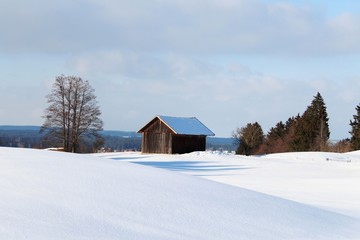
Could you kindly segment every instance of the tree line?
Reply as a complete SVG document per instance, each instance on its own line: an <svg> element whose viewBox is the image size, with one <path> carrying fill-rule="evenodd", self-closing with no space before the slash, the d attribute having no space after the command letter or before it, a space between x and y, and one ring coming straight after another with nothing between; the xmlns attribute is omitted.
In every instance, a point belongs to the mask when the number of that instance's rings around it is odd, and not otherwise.
<svg viewBox="0 0 360 240"><path fill-rule="evenodd" d="M0 146L7 147L14 147L29 148L42 149L56 147L61 147L61 145L56 146L45 140L45 134L41 134L39 131L40 127L36 126L31 126L30 128L24 127L12 126L10 130L5 126L0 126ZM89 142L81 142L78 148L78 151L83 153L94 152L135 151L141 151L141 134L137 134L136 132L122 131L113 131L105 130L98 133L104 139L104 144L99 148L94 148L94 145ZM206 149L217 151L229 151L227 152L235 151L236 147L231 138L221 138L211 137L206 142Z"/></svg>
<svg viewBox="0 0 360 240"><path fill-rule="evenodd" d="M280 121L265 134L258 122L246 124L244 127L238 128L234 131L233 136L238 146L236 152L238 154L246 155L263 154L284 152L305 151L328 151L343 152L360 149L360 104L356 108L357 112L350 121L351 131L349 132L351 137L340 141L334 144L329 141L330 134L329 125L329 118L326 109L327 109L323 98L319 92L314 97L311 103L302 115L299 114L291 117L285 122Z"/></svg>
<svg viewBox="0 0 360 240"><path fill-rule="evenodd" d="M55 148L63 151L80 153L102 151L113 151L140 150L141 144L141 138L134 132L109 131L103 131L103 122L101 119L101 112L96 98L94 89L91 87L88 81L76 76L69 76L61 75L56 77L51 89L50 93L46 96L48 105L44 112L44 122L39 131L38 127L32 127L29 129L0 129L0 146L15 147L38 148ZM230 139L213 138L207 142L207 148L215 150L219 149L228 151L232 151L234 147Z"/></svg>
<svg viewBox="0 0 360 240"><path fill-rule="evenodd" d="M319 92L314 97L311 103L302 115L299 114L289 118L284 122L280 121L265 134L258 122L245 124L246 126L236 129L233 134L237 147L236 153L245 155L262 154L281 152L300 151L335 151L342 152L360 149L360 104L356 108L356 113L350 121L351 130L350 132L351 138L342 140L334 144L329 143L330 132L328 123L329 119L324 100ZM66 76L62 75L56 77L50 93L47 97L48 106L43 117L45 120L40 132L42 139L41 146L48 146L57 147L69 152L93 152L104 146L104 138L100 133L103 129L103 122L101 119L101 112L95 96L94 90L87 81L75 76ZM120 141L116 138L107 137L110 143L118 148L126 148L138 144L139 139L129 143L124 143L123 139Z"/></svg>
<svg viewBox="0 0 360 240"><path fill-rule="evenodd" d="M33 129L29 129L15 126L10 129L3 128L3 126L0 126L0 146L7 147L11 147L32 148L36 149L57 148L63 148L60 144L56 146L55 142L50 141L46 135L39 132L40 127L34 126ZM90 140L80 142L78 148L78 152L85 153L95 152L100 150L107 151L139 151L141 146L141 138L135 132L113 131L102 131L98 133L103 139L104 143L100 148L95 148L94 144L89 141Z"/></svg>

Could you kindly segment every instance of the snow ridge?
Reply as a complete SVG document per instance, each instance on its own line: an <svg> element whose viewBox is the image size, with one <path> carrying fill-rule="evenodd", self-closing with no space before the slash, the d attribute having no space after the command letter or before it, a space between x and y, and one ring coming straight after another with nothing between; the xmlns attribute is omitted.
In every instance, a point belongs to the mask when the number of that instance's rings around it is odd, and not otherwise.
<svg viewBox="0 0 360 240"><path fill-rule="evenodd" d="M36 150L0 148L0 190L2 195L0 199L0 239L7 239L217 239L360 239L360 220L347 216L319 209L315 207L252 191L180 173L122 161L129 155L111 155L112 159L95 157L90 155L82 155ZM131 155L134 160L147 160L147 155Z"/></svg>

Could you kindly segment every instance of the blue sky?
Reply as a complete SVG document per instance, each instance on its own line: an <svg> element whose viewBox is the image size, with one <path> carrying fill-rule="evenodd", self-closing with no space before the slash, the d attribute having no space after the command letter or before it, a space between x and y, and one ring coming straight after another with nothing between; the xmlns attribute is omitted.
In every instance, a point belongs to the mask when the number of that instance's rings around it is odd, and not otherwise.
<svg viewBox="0 0 360 240"><path fill-rule="evenodd" d="M57 75L76 75L88 80L95 90L106 129L136 131L156 115L195 116L211 129L217 136L228 137L238 127L257 120L266 132L279 121L285 121L292 116L303 113L317 92L321 93L327 106L332 140L349 137L349 123L360 100L360 1L350 0L339 1L213 0L208 1L154 0L121 1L115 0L61 0L48 1L2 0L0 4L0 77L1 125L40 125L44 122L41 117L47 105L45 96L50 92L52 83Z"/></svg>

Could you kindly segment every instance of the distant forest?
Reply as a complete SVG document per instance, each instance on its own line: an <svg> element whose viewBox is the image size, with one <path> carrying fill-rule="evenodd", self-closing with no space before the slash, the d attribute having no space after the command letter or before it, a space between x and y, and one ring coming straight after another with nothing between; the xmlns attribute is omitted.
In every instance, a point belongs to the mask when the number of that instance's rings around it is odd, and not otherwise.
<svg viewBox="0 0 360 240"><path fill-rule="evenodd" d="M0 126L0 146L7 147L16 147L29 148L44 149L54 147L43 141L44 135L40 133L40 126ZM101 131L100 134L104 140L104 144L100 150L113 152L114 151L140 151L141 145L141 134L129 131ZM225 138L207 137L207 150L222 151L233 151L237 149L233 138Z"/></svg>
<svg viewBox="0 0 360 240"><path fill-rule="evenodd" d="M235 153L245 155L257 155L274 153L287 152L317 151L334 152L344 152L360 150L360 105L356 106L356 115L353 115L353 120L350 120L351 131L349 132L352 137L335 142L330 141L329 119L325 102L319 91L314 97L311 103L302 114L298 114L288 118L287 122L280 121L265 134L258 122L250 123L241 128L237 128L232 135L236 139L238 147Z"/></svg>

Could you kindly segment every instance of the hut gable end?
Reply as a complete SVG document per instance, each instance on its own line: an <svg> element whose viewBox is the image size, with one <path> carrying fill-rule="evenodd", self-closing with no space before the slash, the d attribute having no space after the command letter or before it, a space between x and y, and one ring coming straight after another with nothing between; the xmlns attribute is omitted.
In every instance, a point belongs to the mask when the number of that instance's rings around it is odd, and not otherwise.
<svg viewBox="0 0 360 240"><path fill-rule="evenodd" d="M154 121L151 121L150 124L147 125L146 128L143 129L144 132L163 133L174 133L167 125L158 119L154 119Z"/></svg>

